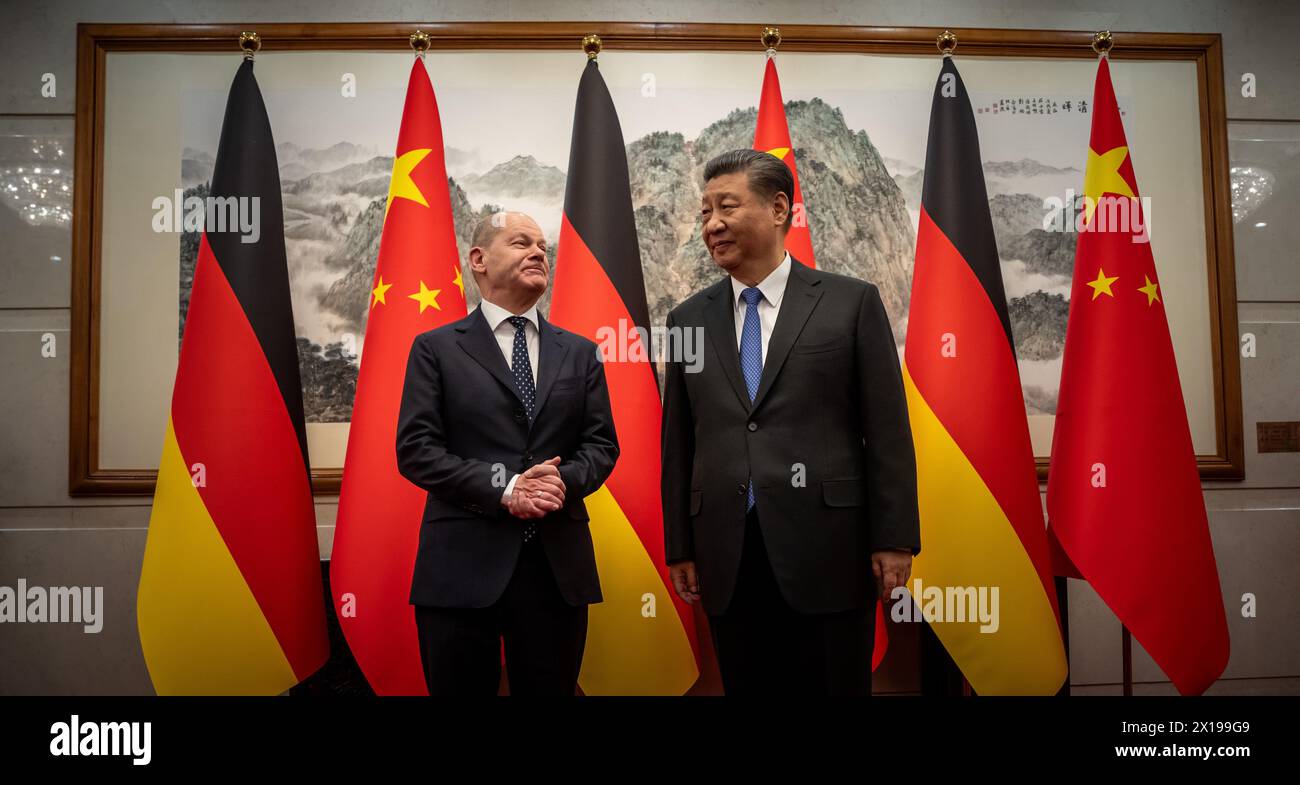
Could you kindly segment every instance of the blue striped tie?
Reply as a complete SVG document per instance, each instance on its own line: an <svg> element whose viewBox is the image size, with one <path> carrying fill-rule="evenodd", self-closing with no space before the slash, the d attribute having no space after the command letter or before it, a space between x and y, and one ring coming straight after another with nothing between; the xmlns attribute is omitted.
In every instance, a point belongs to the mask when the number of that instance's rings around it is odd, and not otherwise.
<svg viewBox="0 0 1300 785"><path fill-rule="evenodd" d="M740 347L740 359L751 404L755 399L761 378L763 365L761 325L757 306L762 297L761 291L753 286L743 290L741 294L746 304ZM755 494L751 475L748 488L747 512L755 506Z"/></svg>

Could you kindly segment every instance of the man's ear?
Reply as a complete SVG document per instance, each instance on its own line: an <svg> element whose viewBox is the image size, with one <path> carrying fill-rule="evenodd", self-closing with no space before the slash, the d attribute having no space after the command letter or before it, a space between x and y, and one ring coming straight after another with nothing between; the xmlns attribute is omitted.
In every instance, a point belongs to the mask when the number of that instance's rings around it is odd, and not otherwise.
<svg viewBox="0 0 1300 785"><path fill-rule="evenodd" d="M778 191L774 197L774 203L775 217L776 221L784 227L785 222L791 211L791 201L789 196L783 192Z"/></svg>
<svg viewBox="0 0 1300 785"><path fill-rule="evenodd" d="M472 271L482 273L486 271L486 266L483 260L484 254L482 248L475 246L470 249L469 254L469 265Z"/></svg>

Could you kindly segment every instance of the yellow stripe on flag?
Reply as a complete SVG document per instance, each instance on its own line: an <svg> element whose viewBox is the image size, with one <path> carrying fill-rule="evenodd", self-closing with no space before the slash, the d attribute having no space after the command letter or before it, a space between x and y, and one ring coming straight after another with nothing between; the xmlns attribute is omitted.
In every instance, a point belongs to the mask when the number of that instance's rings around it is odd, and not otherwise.
<svg viewBox="0 0 1300 785"><path fill-rule="evenodd" d="M979 622L937 622L931 626L974 690L980 695L1055 695L1067 675L1067 665L1059 630L1051 604L1037 572L1012 525L980 476L923 398L904 365L903 372L917 464L922 550L913 562L912 581L920 579L924 587L998 587L998 627L996 632L983 633Z"/></svg>
<svg viewBox="0 0 1300 785"><path fill-rule="evenodd" d="M299 681L192 482L169 418L161 459L137 599L137 620L141 645L153 684L159 695L219 694L278 695Z"/></svg>
<svg viewBox="0 0 1300 785"><path fill-rule="evenodd" d="M585 499L604 601L590 606L587 641L578 683L586 695L682 695L696 682L699 672L687 635L669 592L635 531L607 486L603 486Z"/></svg>

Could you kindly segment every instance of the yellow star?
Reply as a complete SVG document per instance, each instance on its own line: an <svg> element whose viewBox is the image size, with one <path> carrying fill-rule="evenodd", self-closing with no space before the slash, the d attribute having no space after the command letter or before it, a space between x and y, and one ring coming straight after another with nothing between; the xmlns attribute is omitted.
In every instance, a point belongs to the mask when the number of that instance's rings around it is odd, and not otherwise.
<svg viewBox="0 0 1300 785"><path fill-rule="evenodd" d="M380 274L377 286L372 291L373 299L371 305L372 310L375 304L386 304L385 295L388 289L392 288L392 284L385 284Z"/></svg>
<svg viewBox="0 0 1300 785"><path fill-rule="evenodd" d="M1148 298L1149 307L1153 301L1161 301L1158 292L1158 284L1150 281L1148 276L1144 275L1146 285L1137 289L1146 294Z"/></svg>
<svg viewBox="0 0 1300 785"><path fill-rule="evenodd" d="M791 148L786 147L779 147L766 151L767 153L776 157L779 159L784 160Z"/></svg>
<svg viewBox="0 0 1300 785"><path fill-rule="evenodd" d="M459 288L463 300L464 298L464 286L460 267L458 264L454 266L454 272L455 276L453 281Z"/></svg>
<svg viewBox="0 0 1300 785"><path fill-rule="evenodd" d="M1099 155L1089 148L1084 185L1085 205L1085 224L1091 221L1099 199L1107 193L1131 197L1135 196L1127 181L1119 174L1118 170L1128 156L1128 147L1120 146Z"/></svg>
<svg viewBox="0 0 1300 785"><path fill-rule="evenodd" d="M1094 300L1103 293L1112 297L1114 296L1111 290L1111 284L1119 278L1117 277L1106 277L1103 269L1099 268L1098 276L1096 280L1087 283L1087 285L1093 287L1094 291L1092 298Z"/></svg>
<svg viewBox="0 0 1300 785"><path fill-rule="evenodd" d="M425 283L421 280L419 284L421 288L419 292L408 295L409 298L417 301L420 305L420 313L422 314L430 306L438 310L442 310L436 299L441 290L431 290L426 287Z"/></svg>
<svg viewBox="0 0 1300 785"><path fill-rule="evenodd" d="M411 172L432 150L428 148L411 150L395 159L390 184L385 210L385 218L394 198L405 198L427 207L427 201L411 177Z"/></svg>

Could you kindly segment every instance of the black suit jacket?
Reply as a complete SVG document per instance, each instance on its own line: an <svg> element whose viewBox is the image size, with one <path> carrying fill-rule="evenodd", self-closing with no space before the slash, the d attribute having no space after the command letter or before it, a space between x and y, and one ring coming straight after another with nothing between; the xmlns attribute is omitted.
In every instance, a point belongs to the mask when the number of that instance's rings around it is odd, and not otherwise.
<svg viewBox="0 0 1300 785"><path fill-rule="evenodd" d="M794 260L770 342L755 400L751 406L739 360L730 276L693 296L671 311L667 320L670 337L676 330L702 328L703 360L698 373L689 373L678 354L667 364L662 429L662 488L667 562L695 560L704 610L719 615L729 606L736 581L744 537L748 478L753 477L759 523L775 576L787 602L798 612L817 613L853 609L875 601L876 591L870 561L871 551L892 547L920 552L915 459L899 362L890 326L876 287L861 280L811 269Z"/></svg>
<svg viewBox="0 0 1300 785"><path fill-rule="evenodd" d="M509 367L480 309L460 321L417 335L409 353L396 438L397 464L402 475L427 492L410 595L411 604L441 607L472 608L490 606L501 596L513 573L522 545L524 521L508 514L499 502L511 476L556 455L561 457L559 472L566 486L564 507L535 522L563 597L572 605L602 602L584 497L598 489L614 468L618 447L604 371L594 343L540 319L535 415L531 426Z"/></svg>

